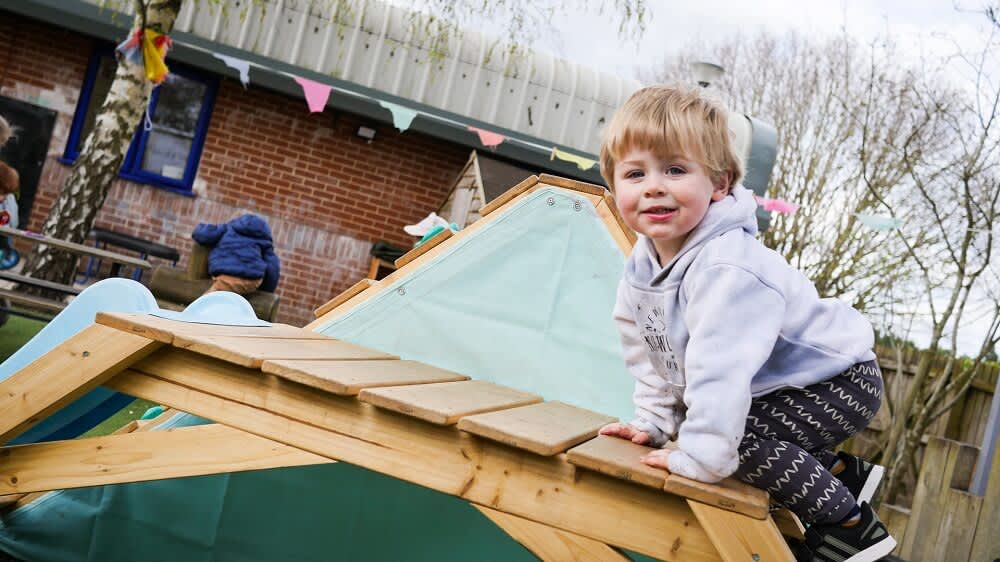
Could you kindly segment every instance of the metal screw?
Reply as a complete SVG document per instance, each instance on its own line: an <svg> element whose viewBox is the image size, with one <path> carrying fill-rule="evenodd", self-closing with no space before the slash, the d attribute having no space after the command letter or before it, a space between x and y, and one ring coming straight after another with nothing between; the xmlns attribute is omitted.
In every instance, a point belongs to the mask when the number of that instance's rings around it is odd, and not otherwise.
<svg viewBox="0 0 1000 562"><path fill-rule="evenodd" d="M752 560L755 562L760 562L760 558L761 559L759 555L755 553L753 553L752 556Z"/></svg>
<svg viewBox="0 0 1000 562"><path fill-rule="evenodd" d="M406 291L404 287L400 287L397 289L397 293L401 296L405 295L406 293Z"/></svg>
<svg viewBox="0 0 1000 562"><path fill-rule="evenodd" d="M85 357L85 358L90 356L90 352L88 351L83 351L82 356Z"/></svg>
<svg viewBox="0 0 1000 562"><path fill-rule="evenodd" d="M578 212L581 211L582 207L582 205L580 201L575 201L574 204L574 210Z"/></svg>
<svg viewBox="0 0 1000 562"><path fill-rule="evenodd" d="M548 197L546 201L549 206L554 206L555 202L555 201L554 197Z"/></svg>

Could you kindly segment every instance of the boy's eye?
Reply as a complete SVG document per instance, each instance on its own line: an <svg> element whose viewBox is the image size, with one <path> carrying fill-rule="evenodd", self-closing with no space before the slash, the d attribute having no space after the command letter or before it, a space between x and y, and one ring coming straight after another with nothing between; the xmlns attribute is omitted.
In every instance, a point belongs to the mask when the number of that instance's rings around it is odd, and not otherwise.
<svg viewBox="0 0 1000 562"><path fill-rule="evenodd" d="M685 173L684 169L678 166L670 166L667 171L668 175L681 175Z"/></svg>
<svg viewBox="0 0 1000 562"><path fill-rule="evenodd" d="M631 179L639 177L642 177L643 173L639 170L631 170L627 172L626 171L625 178L627 179Z"/></svg>

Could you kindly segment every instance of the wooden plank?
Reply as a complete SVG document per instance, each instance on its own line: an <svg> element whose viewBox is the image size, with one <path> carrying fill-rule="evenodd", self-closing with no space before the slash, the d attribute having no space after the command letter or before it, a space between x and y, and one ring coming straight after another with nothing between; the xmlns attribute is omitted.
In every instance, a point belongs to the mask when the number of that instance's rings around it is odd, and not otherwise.
<svg viewBox="0 0 1000 562"><path fill-rule="evenodd" d="M74 243L26 231L0 226L0 236L6 236L23 239L31 242L50 246L79 255L91 256L147 270L152 267L148 261L86 245Z"/></svg>
<svg viewBox="0 0 1000 562"><path fill-rule="evenodd" d="M641 458L653 450L652 448L635 444L629 441L600 434L594 439L570 449L567 453L567 460L574 465L624 480L663 490L668 471L649 466L640 462Z"/></svg>
<svg viewBox="0 0 1000 562"><path fill-rule="evenodd" d="M884 503L882 503L877 510L877 514L889 533L896 541L897 545L901 545L905 539L906 528L910 517L910 510L900 506Z"/></svg>
<svg viewBox="0 0 1000 562"><path fill-rule="evenodd" d="M157 431L133 432L90 438L48 442L0 448L0 472L6 476L0 480L0 494L13 494L185 477L327 463L329 459L222 425L210 424Z"/></svg>
<svg viewBox="0 0 1000 562"><path fill-rule="evenodd" d="M0 383L0 444L5 443L65 405L100 385L138 359L152 352L163 344L143 337L129 334L101 325L90 325L38 359Z"/></svg>
<svg viewBox="0 0 1000 562"><path fill-rule="evenodd" d="M275 323L268 326L238 326L185 322L162 318L147 314L97 312L96 323L165 343L172 344L176 336L218 336L329 340L326 336L289 325Z"/></svg>
<svg viewBox="0 0 1000 562"><path fill-rule="evenodd" d="M727 562L768 561L794 562L794 556L775 524L769 517L762 520L749 518L736 513L711 506L689 499L690 507L718 550L723 560Z"/></svg>
<svg viewBox="0 0 1000 562"><path fill-rule="evenodd" d="M924 553L932 551L938 542L945 495L949 489L955 466L960 454L961 443L934 437L930 440L925 448L923 460L914 494L910 518L904 540L898 550L898 555L903 559L919 558Z"/></svg>
<svg viewBox="0 0 1000 562"><path fill-rule="evenodd" d="M630 253L631 249L637 241L637 234L626 224L618 211L616 203L612 194L606 192L603 197L602 204L598 205L598 212L610 230L621 233L626 243L628 249L625 254Z"/></svg>
<svg viewBox="0 0 1000 562"><path fill-rule="evenodd" d="M396 260L393 265L398 269L402 267L428 252L435 247L452 237L453 233L450 229L446 228L436 234L431 238L419 246L411 250Z"/></svg>
<svg viewBox="0 0 1000 562"><path fill-rule="evenodd" d="M72 295L77 295L83 290L73 286L34 278L5 270L0 270L0 280L9 281L16 283L23 283L42 288L56 291Z"/></svg>
<svg viewBox="0 0 1000 562"><path fill-rule="evenodd" d="M983 499L960 490L952 489L943 490L942 511L939 515L940 519L939 541L932 545L933 549L920 554L930 560L972 560L971 553Z"/></svg>
<svg viewBox="0 0 1000 562"><path fill-rule="evenodd" d="M62 311L66 307L66 302L26 294L12 289L6 289L0 288L0 298L5 298L16 304L56 314Z"/></svg>
<svg viewBox="0 0 1000 562"><path fill-rule="evenodd" d="M291 360L270 360L264 362L261 368L263 372L315 388L340 395L357 395L362 389L379 387L469 380L467 376L455 373L414 361L394 360L338 361Z"/></svg>
<svg viewBox="0 0 1000 562"><path fill-rule="evenodd" d="M458 423L459 429L541 455L552 455L560 453L573 446L596 436L600 427L617 420L615 418L557 401L550 401L521 407L463 417Z"/></svg>
<svg viewBox="0 0 1000 562"><path fill-rule="evenodd" d="M314 314L317 318L322 316L332 310L364 291L378 282L373 279L367 278L359 281L346 290L335 297L323 305L314 310Z"/></svg>
<svg viewBox="0 0 1000 562"><path fill-rule="evenodd" d="M452 427L434 425L382 410L352 398L341 397L278 379L267 379L242 368L172 348L165 348L140 366L155 377L130 370L107 383L112 388L223 423L304 450L352 464L619 547L666 560L717 560L718 555L683 499L594 473L577 471L560 456L541 457L473 437Z"/></svg>
<svg viewBox="0 0 1000 562"><path fill-rule="evenodd" d="M970 560L983 560L994 561L1000 558L1000 507L1000 454L994 453L990 464L980 464L984 467L990 466L987 484L973 542Z"/></svg>
<svg viewBox="0 0 1000 562"><path fill-rule="evenodd" d="M359 399L370 404L440 425L453 425L461 418L468 415L510 408L543 401L540 396L485 381L470 381L452 382L364 389L359 394Z"/></svg>
<svg viewBox="0 0 1000 562"><path fill-rule="evenodd" d="M604 198L602 197L608 192L603 186L547 174L541 174L538 179L538 182L568 189Z"/></svg>
<svg viewBox="0 0 1000 562"><path fill-rule="evenodd" d="M547 562L560 562L570 560L581 562L631 562L631 559L604 543L499 511L476 505L478 510L541 560Z"/></svg>
<svg viewBox="0 0 1000 562"><path fill-rule="evenodd" d="M669 474L666 479L664 486L665 491L726 510L740 513L756 519L765 519L769 512L769 497L767 492L739 481L734 478L727 478L715 484L710 484L697 481L675 474Z"/></svg>
<svg viewBox="0 0 1000 562"><path fill-rule="evenodd" d="M369 349L353 344L329 338L319 339L291 339L247 337L186 335L177 334L174 340L174 346L247 367L258 368L267 360L288 359L364 360L373 359L398 359L396 356Z"/></svg>
<svg viewBox="0 0 1000 562"><path fill-rule="evenodd" d="M805 540L805 528L797 516L786 508L781 508L770 514L777 527L784 536L800 540Z"/></svg>
<svg viewBox="0 0 1000 562"><path fill-rule="evenodd" d="M538 183L539 177L533 174L483 206L480 210L480 217L483 218L502 206L511 201L521 194L526 192Z"/></svg>

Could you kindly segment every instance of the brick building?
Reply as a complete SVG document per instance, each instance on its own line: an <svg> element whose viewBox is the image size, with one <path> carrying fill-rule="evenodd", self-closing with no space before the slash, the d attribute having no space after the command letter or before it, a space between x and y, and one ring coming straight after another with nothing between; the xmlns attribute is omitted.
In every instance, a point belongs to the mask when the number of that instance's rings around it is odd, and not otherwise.
<svg viewBox="0 0 1000 562"><path fill-rule="evenodd" d="M259 213L269 221L282 264L280 321L301 325L310 319L312 310L365 275L372 243L380 239L408 248L414 240L401 230L439 208L473 148L482 148L476 135L460 127L420 118L402 134L394 128L390 114L376 104L334 92L323 113L308 113L300 88L286 75L293 71L333 85L350 85L374 98L406 102L469 125L487 127L519 141L502 143L492 155L531 170L599 182L596 168L583 173L572 164L549 159L549 154L533 145L555 145L510 126L497 125L482 118L435 108L396 94L322 74L310 73L302 61L291 64L278 55L231 48L224 37L206 38L199 35L200 16L182 11L174 37L177 42L168 59L173 73L189 72L205 85L200 132L186 138L173 129L166 148L186 147L188 173L181 166L161 166L162 177L148 178L145 157L116 180L97 219L97 226L131 234L188 252L191 232L198 222L224 222L241 212ZM129 17L113 16L84 1L28 0L0 5L0 97L54 112L54 124L25 228L38 231L70 169L88 109L103 68L100 57L110 60L111 46L125 35ZM255 63L247 89L212 56L211 51L240 55ZM549 84L545 101L560 105L550 94L560 86ZM374 130L374 140L358 136L361 127ZM523 101L535 83L525 79ZM159 141L150 134L138 150ZM586 100L591 106L587 116L597 124L592 100ZM566 138L569 115L562 122L561 135ZM593 146L597 137L588 133L588 146ZM161 128L154 115L152 132ZM506 107L497 93L494 104Z"/></svg>

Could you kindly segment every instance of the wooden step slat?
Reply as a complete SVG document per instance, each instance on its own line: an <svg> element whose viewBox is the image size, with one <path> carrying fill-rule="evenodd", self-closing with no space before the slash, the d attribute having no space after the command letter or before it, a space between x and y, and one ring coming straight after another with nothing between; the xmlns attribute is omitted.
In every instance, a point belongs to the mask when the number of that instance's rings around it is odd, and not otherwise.
<svg viewBox="0 0 1000 562"><path fill-rule="evenodd" d="M377 282L373 279L366 278L359 281L346 290L323 305L314 310L315 317L319 318L370 287Z"/></svg>
<svg viewBox="0 0 1000 562"><path fill-rule="evenodd" d="M544 456L555 455L573 446L596 436L601 427L612 422L615 418L557 401L551 401L516 408L463 417L458 423L459 429Z"/></svg>
<svg viewBox="0 0 1000 562"><path fill-rule="evenodd" d="M264 362L261 368L263 372L273 374L279 377L339 395L357 395L362 389L379 387L461 381L468 380L467 376L413 361L394 360L337 361L296 360L270 360Z"/></svg>
<svg viewBox="0 0 1000 562"><path fill-rule="evenodd" d="M647 486L662 489L669 472L640 463L640 459L654 449L614 437L600 435L593 439L567 451L567 461L577 466Z"/></svg>
<svg viewBox="0 0 1000 562"><path fill-rule="evenodd" d="M370 403L381 408L398 412L441 425L452 425L465 416L485 412L505 409L539 402L543 399L539 396L484 381L451 382L420 385L388 387L362 390L359 395L360 400Z"/></svg>
<svg viewBox="0 0 1000 562"><path fill-rule="evenodd" d="M757 519L764 519L768 516L769 508L769 497L766 491L751 486L733 478L727 478L715 484L710 484L689 479L676 474L669 474L664 485L665 491L730 511L741 513Z"/></svg>
<svg viewBox="0 0 1000 562"><path fill-rule="evenodd" d="M100 324L169 344L173 343L176 336L219 336L300 339L331 339L320 334L285 324L272 324L266 327L222 325L186 322L162 318L147 314L97 312L96 322Z"/></svg>
<svg viewBox="0 0 1000 562"><path fill-rule="evenodd" d="M265 360L288 359L362 360L377 359L399 359L396 356L369 349L353 344L328 338L320 339L291 339L250 337L177 335L174 339L174 346L243 366L259 369Z"/></svg>
<svg viewBox="0 0 1000 562"><path fill-rule="evenodd" d="M452 237L453 233L449 228L445 228L426 241L421 245L411 250L399 258L394 262L394 266L399 269L423 255L446 240Z"/></svg>

